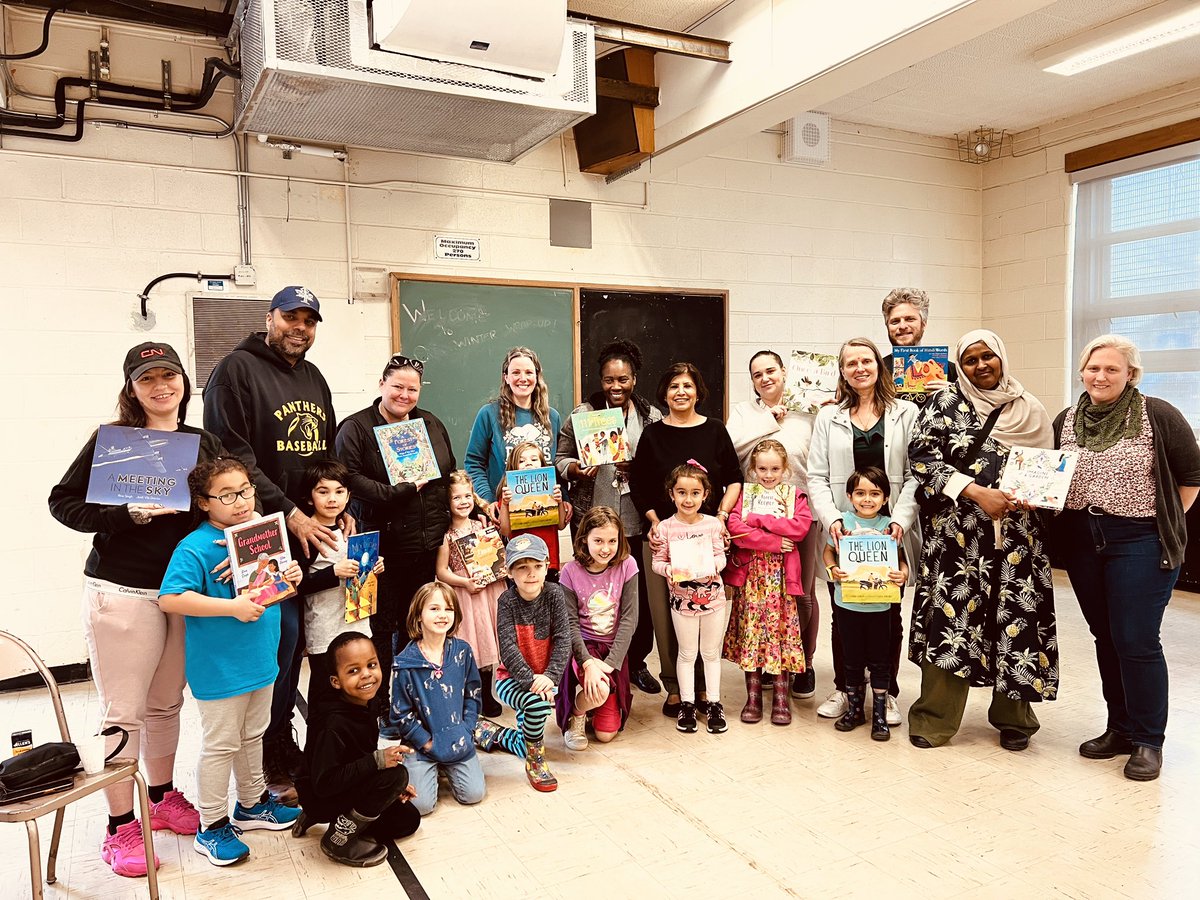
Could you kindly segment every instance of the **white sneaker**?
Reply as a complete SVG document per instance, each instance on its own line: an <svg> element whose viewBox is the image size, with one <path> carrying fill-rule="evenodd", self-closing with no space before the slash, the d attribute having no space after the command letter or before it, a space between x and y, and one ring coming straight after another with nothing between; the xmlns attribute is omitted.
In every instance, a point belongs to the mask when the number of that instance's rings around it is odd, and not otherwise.
<svg viewBox="0 0 1200 900"><path fill-rule="evenodd" d="M834 690L822 704L817 709L818 716L828 718L839 718L844 715L848 708L848 697L845 692Z"/></svg>
<svg viewBox="0 0 1200 900"><path fill-rule="evenodd" d="M889 726L899 726L902 722L902 718L898 703L896 698L888 693L886 701L886 721Z"/></svg>
<svg viewBox="0 0 1200 900"><path fill-rule="evenodd" d="M588 748L588 739L586 735L586 715L570 716L568 727L564 732L564 743L567 749L575 751L581 751Z"/></svg>

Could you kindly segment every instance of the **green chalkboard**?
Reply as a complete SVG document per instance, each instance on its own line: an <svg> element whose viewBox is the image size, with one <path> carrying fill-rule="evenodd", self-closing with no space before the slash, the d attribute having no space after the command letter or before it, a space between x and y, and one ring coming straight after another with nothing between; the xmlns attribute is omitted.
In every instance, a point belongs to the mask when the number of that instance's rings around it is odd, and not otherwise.
<svg viewBox="0 0 1200 900"><path fill-rule="evenodd" d="M401 352L426 361L420 405L440 418L449 432L457 461L462 464L472 424L480 407L498 394L501 378L500 368L507 351L514 346L528 346L538 354L550 392L550 404L565 417L574 407L574 293L572 289L485 283L411 280L399 277L393 292L393 335L398 336Z"/></svg>

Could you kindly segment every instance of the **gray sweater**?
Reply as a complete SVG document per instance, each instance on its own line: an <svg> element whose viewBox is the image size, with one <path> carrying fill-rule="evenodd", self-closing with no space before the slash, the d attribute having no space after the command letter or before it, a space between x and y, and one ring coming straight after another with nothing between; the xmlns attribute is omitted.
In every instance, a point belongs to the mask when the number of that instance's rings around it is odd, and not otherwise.
<svg viewBox="0 0 1200 900"><path fill-rule="evenodd" d="M578 600L569 591L556 583L547 581L540 596L531 601L524 600L512 586L498 599L497 626L501 670L496 674L500 680L510 677L528 691L536 674L545 674L556 686L560 683L572 651L572 634L566 604L575 604Z"/></svg>

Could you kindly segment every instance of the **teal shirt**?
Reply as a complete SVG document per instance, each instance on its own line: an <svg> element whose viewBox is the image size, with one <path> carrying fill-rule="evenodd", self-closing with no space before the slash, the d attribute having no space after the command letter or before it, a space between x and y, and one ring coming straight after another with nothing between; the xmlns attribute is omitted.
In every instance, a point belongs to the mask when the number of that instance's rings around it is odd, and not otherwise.
<svg viewBox="0 0 1200 900"><path fill-rule="evenodd" d="M843 513L842 520L843 529L847 533L851 533L857 530L873 530L883 534L892 522L890 517L883 515L878 516L872 519L864 519L860 517L853 511ZM844 609L860 612L886 612L894 604L886 603L847 603L842 600L842 583L834 583L834 603ZM837 547L831 535L828 541L830 546Z"/></svg>

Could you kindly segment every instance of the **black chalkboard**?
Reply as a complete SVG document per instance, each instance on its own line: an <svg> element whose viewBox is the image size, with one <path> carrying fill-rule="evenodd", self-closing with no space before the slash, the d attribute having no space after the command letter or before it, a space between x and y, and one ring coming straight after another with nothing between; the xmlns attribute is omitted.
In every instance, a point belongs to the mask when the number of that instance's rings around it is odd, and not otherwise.
<svg viewBox="0 0 1200 900"><path fill-rule="evenodd" d="M662 373L674 362L688 361L698 366L709 392L708 400L696 406L700 413L725 420L727 416L727 363L726 294L631 292L582 288L580 292L580 366L582 397L586 398L600 388L597 361L599 349L616 337L637 343L643 355L643 364L638 381L638 392L657 405L656 388Z"/></svg>

